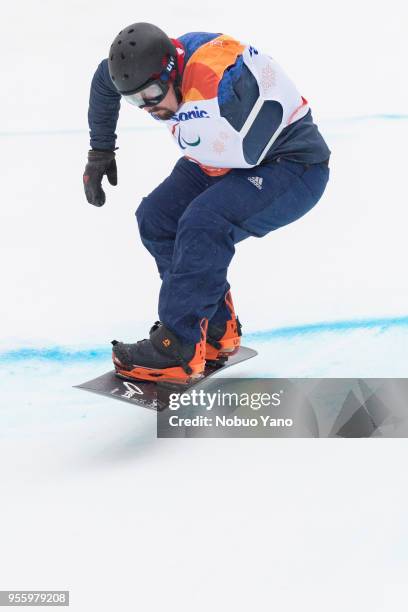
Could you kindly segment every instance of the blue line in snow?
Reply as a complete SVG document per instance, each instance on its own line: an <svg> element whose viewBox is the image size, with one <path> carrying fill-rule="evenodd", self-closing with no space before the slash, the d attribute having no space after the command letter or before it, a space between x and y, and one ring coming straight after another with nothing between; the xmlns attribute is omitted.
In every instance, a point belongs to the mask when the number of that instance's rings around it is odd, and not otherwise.
<svg viewBox="0 0 408 612"><path fill-rule="evenodd" d="M29 130L17 131L0 131L0 137L42 136L50 136L71 135L88 133L88 129L84 128L73 128L71 129ZM370 120L408 120L408 114L394 113L379 113L375 114L346 117L340 117L331 119L329 118L321 123L326 123L326 121L343 122L350 122ZM120 132L144 131L148 131L161 129L163 127L157 124L150 126L137 126L121 127Z"/></svg>
<svg viewBox="0 0 408 612"><path fill-rule="evenodd" d="M401 317L365 319L323 322L258 331L245 334L245 342L250 343L266 342L284 338L288 339L308 335L317 335L323 333L341 333L364 329L381 331L382 332L397 328L408 328L408 316ZM111 349L107 346L80 349L76 349L63 346L54 347L32 348L22 348L0 352L0 363L5 363L34 360L44 360L61 363L85 362L110 359Z"/></svg>
<svg viewBox="0 0 408 612"><path fill-rule="evenodd" d="M339 119L341 121L354 121L375 120L404 120L408 119L408 114L386 113L377 113L377 114L357 116Z"/></svg>
<svg viewBox="0 0 408 612"><path fill-rule="evenodd" d="M309 334L320 334L326 332L338 333L356 330L368 329L384 331L394 328L408 327L408 316L402 316L404 317L362 319L314 323L297 326L291 326L268 330L250 333L245 335L246 340L258 342L263 342L278 338L287 338Z"/></svg>
<svg viewBox="0 0 408 612"><path fill-rule="evenodd" d="M61 129L39 130L30 130L7 132L8 131L0 132L0 137L10 137L33 136L53 136L68 135L68 136L89 133L88 129L73 128L71 129ZM151 126L144 126L122 127L120 128L120 132L146 131L157 130L163 127L159 125L153 125Z"/></svg>

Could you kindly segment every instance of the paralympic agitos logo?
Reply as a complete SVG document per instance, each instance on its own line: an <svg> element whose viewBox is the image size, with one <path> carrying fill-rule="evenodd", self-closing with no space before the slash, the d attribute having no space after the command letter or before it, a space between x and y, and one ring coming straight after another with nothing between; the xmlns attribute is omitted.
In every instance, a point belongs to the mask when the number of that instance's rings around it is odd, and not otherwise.
<svg viewBox="0 0 408 612"><path fill-rule="evenodd" d="M173 136L177 138L178 143L181 149L185 150L188 146L193 147L198 146L201 142L201 138L198 134L196 139L192 141L184 139L181 133L181 123L189 120L194 119L210 118L209 113L205 110L201 109L200 110L198 106L194 106L194 109L187 112L176 113L172 116L172 120L177 121L172 128L172 132ZM177 137L175 133L178 127L177 133Z"/></svg>
<svg viewBox="0 0 408 612"><path fill-rule="evenodd" d="M201 143L201 139L199 135L198 136L196 140L192 142L190 142L186 140L181 136L181 131L180 126L179 124L178 134L177 138L180 148L184 150L185 149L189 146L193 147L197 146Z"/></svg>

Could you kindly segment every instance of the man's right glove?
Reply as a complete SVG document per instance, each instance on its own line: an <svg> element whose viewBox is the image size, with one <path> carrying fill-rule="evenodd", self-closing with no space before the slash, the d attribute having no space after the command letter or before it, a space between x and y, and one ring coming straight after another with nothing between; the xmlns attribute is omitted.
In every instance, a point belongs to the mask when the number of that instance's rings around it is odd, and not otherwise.
<svg viewBox="0 0 408 612"><path fill-rule="evenodd" d="M90 150L88 153L88 162L85 169L83 177L83 181L86 198L89 203L99 207L105 203L106 196L102 186L102 179L105 173L111 185L117 185L117 168L115 158L115 152L106 150Z"/></svg>

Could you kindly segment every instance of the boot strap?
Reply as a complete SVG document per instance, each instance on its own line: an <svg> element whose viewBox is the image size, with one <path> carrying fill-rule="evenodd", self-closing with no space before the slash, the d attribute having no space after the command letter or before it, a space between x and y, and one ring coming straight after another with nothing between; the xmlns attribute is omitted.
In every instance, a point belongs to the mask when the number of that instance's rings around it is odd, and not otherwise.
<svg viewBox="0 0 408 612"><path fill-rule="evenodd" d="M221 348L221 343L210 336L207 335L206 342L213 347L218 350Z"/></svg>
<svg viewBox="0 0 408 612"><path fill-rule="evenodd" d="M192 370L187 361L183 357L181 353L181 344L177 337L164 325L158 320L152 327L150 331L150 340L155 349L162 354L174 358L187 374L192 374Z"/></svg>

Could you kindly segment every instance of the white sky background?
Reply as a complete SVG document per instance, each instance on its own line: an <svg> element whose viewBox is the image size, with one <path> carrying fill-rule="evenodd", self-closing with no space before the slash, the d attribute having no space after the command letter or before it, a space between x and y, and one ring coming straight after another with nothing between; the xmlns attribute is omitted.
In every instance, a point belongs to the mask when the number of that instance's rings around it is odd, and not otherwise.
<svg viewBox="0 0 408 612"><path fill-rule="evenodd" d="M230 272L238 309L247 331L317 320L408 314L406 157L407 121L342 122L344 118L382 113L407 113L406 59L407 2L172 2L145 2L70 1L10 2L1 11L0 38L3 87L0 102L0 165L2 176L0 215L0 259L2 263L1 344L11 348L41 343L107 343L111 338L136 339L155 319L159 284L153 261L140 245L133 213L141 198L166 176L179 155L175 145L145 114L123 104L119 128L119 186L107 189L108 203L100 210L86 204L81 187L88 144L86 115L91 76L118 31L130 22L148 20L175 35L194 30L224 31L269 51L290 74L306 98L333 151L332 179L322 201L307 218L262 240L241 244ZM30 363L2 368L3 383L0 441L0 589L71 588L73 611L213 612L227 611L407 612L406 440L156 440L154 414L67 388L97 375L94 363L67 368L55 363ZM306 375L309 367L325 376L325 367L340 354L356 375L376 358L375 347L363 332L351 348L344 337L312 347L308 342L276 347L282 367ZM384 342L384 362L406 364L406 343L397 331ZM259 360L267 368L274 357L272 344ZM146 131L120 130L138 126Z"/></svg>

